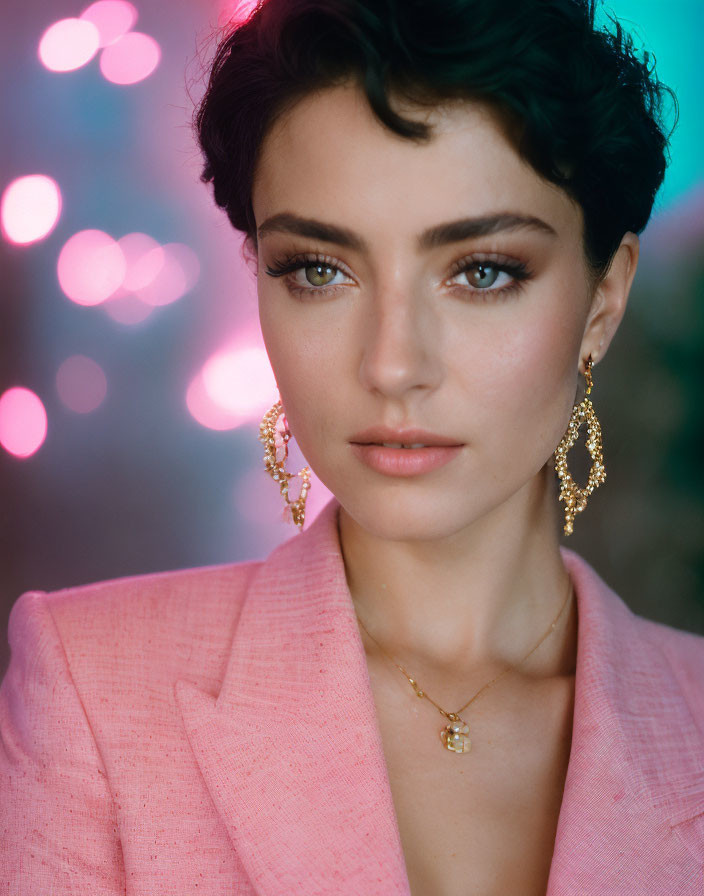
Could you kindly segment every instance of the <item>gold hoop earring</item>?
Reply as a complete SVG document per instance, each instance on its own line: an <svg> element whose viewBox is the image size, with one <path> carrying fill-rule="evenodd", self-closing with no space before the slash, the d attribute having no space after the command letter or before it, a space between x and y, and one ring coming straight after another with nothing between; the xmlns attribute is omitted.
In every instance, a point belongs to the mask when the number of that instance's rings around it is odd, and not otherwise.
<svg viewBox="0 0 704 896"><path fill-rule="evenodd" d="M260 424L259 439L265 446L264 464L266 470L279 485L285 504L283 515L285 521L292 521L301 531L304 523L306 498L310 487L310 468L306 466L296 473L287 472L284 465L288 457L288 445L291 435L280 399L265 413ZM301 477L300 495L291 502L289 485L290 479ZM277 426L280 417L283 417L283 427L280 431Z"/></svg>
<svg viewBox="0 0 704 896"><path fill-rule="evenodd" d="M566 433L554 453L556 472L561 481L560 501L564 501L565 521L563 530L565 535L572 534L575 515L584 510L589 496L606 478L603 456L601 427L591 401L588 397L592 389L592 369L593 361L590 354L584 368L587 387L585 396L580 404L574 406ZM587 433L586 446L592 459L592 464L586 486L582 489L577 484L569 472L567 464L567 454L578 438L580 426L587 423Z"/></svg>

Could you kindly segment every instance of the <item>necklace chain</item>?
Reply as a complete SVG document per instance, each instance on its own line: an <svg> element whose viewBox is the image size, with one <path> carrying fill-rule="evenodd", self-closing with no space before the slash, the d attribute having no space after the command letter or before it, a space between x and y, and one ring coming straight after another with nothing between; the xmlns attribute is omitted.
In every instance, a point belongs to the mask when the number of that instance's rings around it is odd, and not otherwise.
<svg viewBox="0 0 704 896"><path fill-rule="evenodd" d="M368 630L357 613L358 620L363 629L382 651L403 673L413 688L418 697L428 699L439 711L443 716L452 721L459 721L459 715L476 699L482 694L484 690L497 681L510 670L511 666L506 667L501 673L481 688L471 699L455 712L446 711L435 702L425 691L421 689L416 680L412 678L404 668L398 663L391 656ZM568 587L567 594L560 610L546 632L534 647L517 665L522 665L529 657L543 642L554 629L571 596L573 588L572 581L568 576Z"/></svg>

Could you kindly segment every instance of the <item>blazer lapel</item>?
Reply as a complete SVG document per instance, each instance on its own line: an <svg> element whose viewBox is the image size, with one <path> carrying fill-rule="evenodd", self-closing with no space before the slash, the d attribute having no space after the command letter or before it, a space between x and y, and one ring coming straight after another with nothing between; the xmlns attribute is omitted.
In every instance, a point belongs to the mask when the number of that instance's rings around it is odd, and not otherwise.
<svg viewBox="0 0 704 896"><path fill-rule="evenodd" d="M240 616L224 681L217 699L184 680L177 683L176 692L191 746L212 798L255 889L262 896L296 893L318 896L346 893L409 896L410 892L364 650L346 581L337 536L337 504L333 499L306 530L277 548L257 571L251 583Z"/></svg>
<svg viewBox="0 0 704 896"><path fill-rule="evenodd" d="M222 687L217 699L184 679L176 684L176 694L195 759L240 859L259 896L279 896L283 892L322 896L350 894L411 896L363 646L345 576L337 532L338 501L332 499L308 529L278 547L256 571L244 601ZM562 547L563 560L575 584L579 623L574 715L571 751L546 896L609 896L626 892L686 896L701 894L701 864L704 860L704 777L702 773L702 737L649 622L636 616L579 555Z"/></svg>
<svg viewBox="0 0 704 896"><path fill-rule="evenodd" d="M689 896L702 894L703 830L690 823L704 811L703 739L659 643L655 625L635 615L580 556L562 547L563 561L572 577L578 600L578 646L572 743L548 887L547 896L638 893Z"/></svg>

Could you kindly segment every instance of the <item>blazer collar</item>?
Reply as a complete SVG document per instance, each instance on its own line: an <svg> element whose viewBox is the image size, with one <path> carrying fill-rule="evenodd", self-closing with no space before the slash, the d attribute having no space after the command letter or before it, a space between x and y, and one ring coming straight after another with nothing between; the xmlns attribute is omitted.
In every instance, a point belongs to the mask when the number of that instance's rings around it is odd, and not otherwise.
<svg viewBox="0 0 704 896"><path fill-rule="evenodd" d="M176 694L190 743L212 798L255 889L262 896L293 892L330 896L348 893L409 896L410 891L364 650L346 580L337 529L338 502L332 498L308 529L276 548L253 576L241 611L220 693L216 698L186 680L177 682ZM677 867L688 850L702 861L702 840L683 823L704 811L704 785L694 758L702 751L702 737L681 696L675 679L656 643L646 643L636 616L579 555L562 547L563 560L574 581L578 612L578 644L572 743L547 895L620 893L640 879L645 885L630 892L675 892L659 869ZM677 756L677 764L668 776L662 752Z"/></svg>

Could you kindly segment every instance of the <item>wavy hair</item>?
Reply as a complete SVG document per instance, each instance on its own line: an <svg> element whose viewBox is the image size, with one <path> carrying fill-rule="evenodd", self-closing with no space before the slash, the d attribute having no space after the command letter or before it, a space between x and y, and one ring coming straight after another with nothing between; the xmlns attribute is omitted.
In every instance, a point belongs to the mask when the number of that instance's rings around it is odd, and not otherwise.
<svg viewBox="0 0 704 896"><path fill-rule="evenodd" d="M625 231L640 233L647 224L669 160L669 137L662 126L665 95L672 97L677 124L678 104L674 91L657 79L653 54L635 49L633 38L613 16L613 30L595 27L596 0L407 0L261 0L248 19L226 28L218 43L205 92L195 111L193 124L204 159L201 181L213 184L215 203L226 211L232 225L256 243L256 229L251 200L252 183L260 146L275 117L308 93L354 79L364 91L375 116L393 132L414 141L432 137L430 125L402 117L392 104L396 96L424 105L460 98L482 101L496 111L513 146L540 176L562 188L583 210L585 262L596 283L606 272Z"/></svg>

